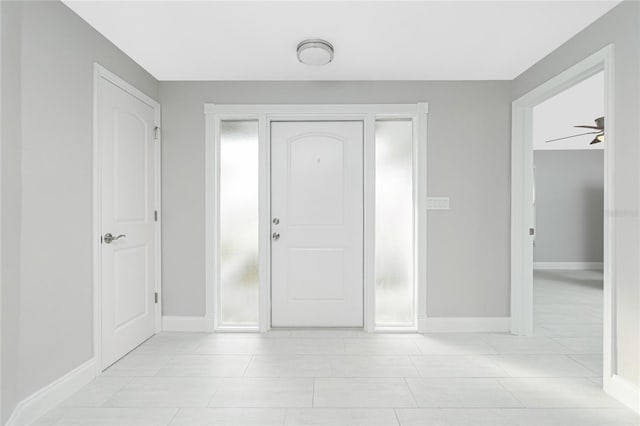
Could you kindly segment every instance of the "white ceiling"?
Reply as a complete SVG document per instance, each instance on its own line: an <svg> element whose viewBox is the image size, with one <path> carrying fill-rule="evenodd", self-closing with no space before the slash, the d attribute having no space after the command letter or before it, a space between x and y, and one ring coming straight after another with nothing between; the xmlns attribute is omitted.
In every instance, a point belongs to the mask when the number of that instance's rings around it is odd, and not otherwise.
<svg viewBox="0 0 640 426"><path fill-rule="evenodd" d="M618 1L304 1L96 1L62 0L74 11L159 80L486 80L514 78L616 5ZM335 61L325 67L312 67L298 63L295 53L297 44L307 38L324 38L335 46Z"/></svg>
<svg viewBox="0 0 640 426"><path fill-rule="evenodd" d="M604 73L600 72L534 107L533 112L533 144L535 150L604 149L604 143L589 145L596 135L588 135L552 142L545 142L549 140L589 132L593 130L572 127L576 125L588 125L595 126L594 119L604 116Z"/></svg>

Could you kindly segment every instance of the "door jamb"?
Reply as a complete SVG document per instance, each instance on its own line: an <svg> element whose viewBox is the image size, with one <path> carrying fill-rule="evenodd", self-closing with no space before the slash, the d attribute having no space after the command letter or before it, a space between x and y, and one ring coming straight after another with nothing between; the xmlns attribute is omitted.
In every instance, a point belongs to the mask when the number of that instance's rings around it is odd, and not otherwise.
<svg viewBox="0 0 640 426"><path fill-rule="evenodd" d="M1 154L2 148L2 115L1 108L2 102L0 101L0 243L2 240L2 226L1 228L2 220L2 178L1 180L2 160ZM2 354L2 308L1 310L2 302L2 283L3 279L2 268L2 249L1 251L2 244L0 244L0 354ZM3 407L2 400L2 362L0 362L0 423L2 420L2 413ZM1 37L0 40L0 83L2 80L2 48ZM2 19L2 8L0 5L0 26ZM2 84L0 84L0 100L2 99Z"/></svg>
<svg viewBox="0 0 640 426"><path fill-rule="evenodd" d="M205 189L206 193L205 216L205 258L215 260L206 263L205 312L207 331L228 332L267 332L271 327L270 260L271 256L270 223L271 208L270 201L270 123L274 121L355 120L364 122L364 148L363 157L364 179L364 330L369 331L401 332L421 330L426 321L426 185L427 125L428 103L409 104L271 105L223 105L205 104ZM219 315L217 245L215 237L218 233L219 219L217 205L217 195L219 191L219 152L220 120L258 120L259 131L260 191L259 234L260 270L258 327L229 327L219 325ZM375 184L375 153L374 149L375 119L400 119L413 119L414 127L414 226L415 304L415 326L410 328L399 327L385 328L375 327L374 260L373 236L374 232Z"/></svg>
<svg viewBox="0 0 640 426"><path fill-rule="evenodd" d="M159 103L129 83L96 62L93 66L93 174L93 198L92 202L93 218L92 237L93 265L93 352L95 363L95 376L102 374L102 295L101 262L101 171L100 141L98 131L99 109L99 97L100 78L108 81L150 106L154 108L154 119L157 130L154 154L155 180L154 195L155 201L154 210L158 212L158 218L155 224L155 245L154 249L155 263L155 290L158 295L158 300L155 306L155 333L159 332L161 328L161 304L162 300L161 287L161 222L162 218L161 211L161 107Z"/></svg>
<svg viewBox="0 0 640 426"><path fill-rule="evenodd" d="M605 91L605 115L607 122L606 138L604 153L604 256L603 260L604 272L603 292L604 297L603 338L603 386L606 391L616 376L615 357L615 270L614 266L615 256L613 241L615 225L613 180L614 176L615 129L614 102L614 45L608 45L575 65L514 101L512 105L511 184L511 315L512 321L511 330L513 334L529 336L533 334L533 236L529 236L529 228L534 228L533 211L533 107L601 71L604 71Z"/></svg>

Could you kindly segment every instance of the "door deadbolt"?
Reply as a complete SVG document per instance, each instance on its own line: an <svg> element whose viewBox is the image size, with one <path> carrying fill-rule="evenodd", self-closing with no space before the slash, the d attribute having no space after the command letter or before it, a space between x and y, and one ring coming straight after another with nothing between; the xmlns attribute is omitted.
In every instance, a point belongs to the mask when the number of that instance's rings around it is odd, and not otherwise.
<svg viewBox="0 0 640 426"><path fill-rule="evenodd" d="M272 222L274 225L278 225L280 222L279 218L275 217L274 217L272 221Z"/></svg>

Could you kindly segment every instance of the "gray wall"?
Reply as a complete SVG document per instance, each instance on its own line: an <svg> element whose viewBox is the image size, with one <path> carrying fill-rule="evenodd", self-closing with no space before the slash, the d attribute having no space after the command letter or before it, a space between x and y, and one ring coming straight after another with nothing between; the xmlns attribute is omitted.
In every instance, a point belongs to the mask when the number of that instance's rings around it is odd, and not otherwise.
<svg viewBox="0 0 640 426"><path fill-rule="evenodd" d="M0 393L1 413L0 424L4 424L12 409L18 401L18 326L19 312L20 238L21 182L20 167L21 157L20 136L21 132L20 119L20 30L21 3L4 2L0 3L1 16L0 29L1 49L1 103L0 168L2 174L0 178L2 199L0 216L1 220L0 226L1 240L0 275L1 285L1 339L1 361L2 379Z"/></svg>
<svg viewBox="0 0 640 426"><path fill-rule="evenodd" d="M21 18L14 5L3 3L3 23L8 20L21 37L11 38L11 43L18 43L21 56L8 64L3 59L2 80L9 69L13 93L20 100L9 108L3 108L3 124L7 123L5 114L12 114L11 123L21 125L6 140L3 132L3 209L7 206L6 196L19 201L21 219L13 210L6 218L3 210L3 293L10 278L12 298L2 299L4 316L6 303L18 311L19 321L3 321L2 326L19 335L18 344L11 347L9 355L17 348L18 365L7 373L18 373L3 406L3 417L9 416L15 403L62 376L92 357L93 325L92 260L92 149L93 62L97 61L156 99L158 87L156 80L60 2L45 2L23 2ZM20 270L7 277L4 267L5 256L12 256L13 265L20 265ZM9 241L5 239L5 226L14 226ZM21 175L21 179L4 178L7 173ZM5 144L8 140L11 153L5 158ZM7 161L15 161L7 171L4 166ZM7 347L3 340L3 356Z"/></svg>
<svg viewBox="0 0 640 426"><path fill-rule="evenodd" d="M451 196L451 211L429 211L428 222L428 315L455 317L509 316L509 258L510 82L492 82L160 82L160 99L163 106L163 315L202 316L205 311L205 234L204 103L230 104L277 103L412 103L424 101L429 102L428 136L428 191L431 196Z"/></svg>
<svg viewBox="0 0 640 426"><path fill-rule="evenodd" d="M614 232L615 269L617 346L617 368L620 376L640 386L640 354L639 347L640 325L640 256L639 201L640 189L639 174L640 106L640 2L626 0L514 80L512 98L516 99L586 57L611 43L615 45L615 85L614 92L615 128L614 166L615 172L613 187L615 199L612 214L617 222Z"/></svg>
<svg viewBox="0 0 640 426"><path fill-rule="evenodd" d="M604 150L540 150L534 152L536 195L535 211L536 215L536 244L534 248L534 262L602 262L603 256L604 165Z"/></svg>

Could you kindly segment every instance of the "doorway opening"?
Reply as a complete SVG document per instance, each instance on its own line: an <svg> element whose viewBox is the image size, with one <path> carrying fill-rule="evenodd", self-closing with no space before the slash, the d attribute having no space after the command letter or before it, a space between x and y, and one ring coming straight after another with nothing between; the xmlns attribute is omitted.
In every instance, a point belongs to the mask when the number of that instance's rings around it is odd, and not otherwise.
<svg viewBox="0 0 640 426"><path fill-rule="evenodd" d="M603 207L604 213L602 227L602 375L604 391L615 393L617 377L615 363L615 316L613 300L615 290L614 269L613 231L616 217L611 213L613 209L613 155L615 147L613 97L614 72L613 67L613 46L609 45L597 52L513 102L512 117L511 250L511 302L512 334L534 336L534 243L536 224L534 201L538 197L534 182L534 109L555 96L595 76L601 73L603 90L605 131L589 136L598 137L602 132L603 159ZM571 125L590 124L579 122ZM555 139L570 135L558 135ZM597 129L585 129L585 132Z"/></svg>
<svg viewBox="0 0 640 426"><path fill-rule="evenodd" d="M566 348L569 353L568 368L581 366L590 370L594 377L602 377L603 298L604 162L604 146L606 142L604 103L604 73L601 71L533 107L534 218L535 228L533 244L533 335L549 338Z"/></svg>

